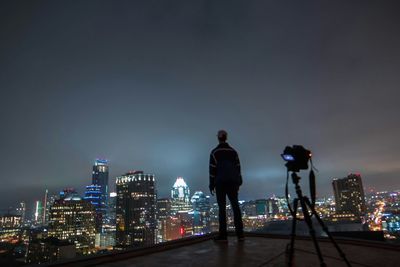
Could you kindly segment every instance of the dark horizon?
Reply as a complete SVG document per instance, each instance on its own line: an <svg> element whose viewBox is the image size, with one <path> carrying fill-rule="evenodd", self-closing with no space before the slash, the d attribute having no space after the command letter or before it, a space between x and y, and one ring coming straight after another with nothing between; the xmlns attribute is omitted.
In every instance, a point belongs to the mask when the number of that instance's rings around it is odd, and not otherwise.
<svg viewBox="0 0 400 267"><path fill-rule="evenodd" d="M0 138L2 154L0 162L0 208L4 209L25 199L28 208L33 200L41 198L46 188L53 192L72 186L80 191L91 182L91 170L94 159L101 156L110 160L110 181L129 170L137 169L156 174L159 196L167 196L177 176L184 177L192 192L200 190L208 194L208 159L210 150L217 144L216 134L219 129L228 130L230 144L238 150L242 163L244 183L240 193L241 200L266 197L272 194L283 195L286 171L280 155L286 145L301 144L312 151L317 172L317 187L320 195L332 195L331 179L344 177L353 172L361 173L364 185L379 190L400 189L397 144L400 128L396 114L400 114L398 86L400 82L398 73L400 59L399 10L400 4L394 1L334 2L309 1L301 3L217 2L204 0L193 3L148 1L144 3L93 1L75 3L50 1L19 3L13 1L0 3L0 116L2 124Z"/></svg>

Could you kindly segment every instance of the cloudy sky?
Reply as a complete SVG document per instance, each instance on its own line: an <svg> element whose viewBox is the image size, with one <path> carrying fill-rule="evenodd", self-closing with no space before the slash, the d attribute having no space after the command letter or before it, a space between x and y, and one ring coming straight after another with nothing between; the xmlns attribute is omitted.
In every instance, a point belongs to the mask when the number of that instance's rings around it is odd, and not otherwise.
<svg viewBox="0 0 400 267"><path fill-rule="evenodd" d="M320 196L332 194L332 177L344 177L350 172L361 172L365 187L378 189L400 189L399 139L400 29L399 3L395 1L148 1L26 1L3 1L0 5L0 158L0 210L23 200L33 207L33 200L40 198L47 187L52 193L70 185L81 191L91 180L91 166L96 156L110 159L110 185L114 184L116 176L134 168L157 175L159 196L167 196L176 176L183 176L193 192L197 190L208 191L208 153L216 144L216 131L222 128L230 133L230 142L238 151L242 160L244 183L240 198L251 199L283 194L285 170L280 154L286 145L301 144L313 151Z"/></svg>

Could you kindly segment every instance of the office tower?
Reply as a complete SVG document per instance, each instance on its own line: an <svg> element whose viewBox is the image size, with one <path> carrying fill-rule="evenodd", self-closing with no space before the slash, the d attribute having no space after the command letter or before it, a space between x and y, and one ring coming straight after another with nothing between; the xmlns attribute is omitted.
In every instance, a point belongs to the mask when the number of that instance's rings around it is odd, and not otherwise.
<svg viewBox="0 0 400 267"><path fill-rule="evenodd" d="M275 197L275 198L277 205L279 215L284 217L285 216L289 216L289 210L286 198L284 197Z"/></svg>
<svg viewBox="0 0 400 267"><path fill-rule="evenodd" d="M267 200L265 199L258 199L255 201L256 209L256 215L259 216L266 216L267 214Z"/></svg>
<svg viewBox="0 0 400 267"><path fill-rule="evenodd" d="M117 193L112 191L109 195L107 209L106 216L105 220L103 220L104 223L102 227L102 231L99 236L100 240L99 241L99 247L102 248L107 249L111 249L115 246L116 242L115 243L116 237L116 205Z"/></svg>
<svg viewBox="0 0 400 267"><path fill-rule="evenodd" d="M100 200L99 205L96 209L102 211L104 214L108 203L108 182L109 172L108 161L104 159L96 159L95 163L93 167L92 184L95 185L99 185L101 190L101 196Z"/></svg>
<svg viewBox="0 0 400 267"><path fill-rule="evenodd" d="M157 199L157 220L158 224L157 241L158 243L161 242L167 241L167 220L169 217L171 213L171 200L167 198L162 198L164 199Z"/></svg>
<svg viewBox="0 0 400 267"><path fill-rule="evenodd" d="M115 225L116 217L116 209L117 193L115 192L111 192L109 195L108 207L107 211L106 222L108 224Z"/></svg>
<svg viewBox="0 0 400 267"><path fill-rule="evenodd" d="M43 221L43 208L42 201L38 200L35 203L35 209L33 221L35 225L42 225Z"/></svg>
<svg viewBox="0 0 400 267"><path fill-rule="evenodd" d="M332 183L333 187L336 205L336 214L353 214L356 216L362 217L365 216L366 210L364 192L362 184L361 175L357 174L350 174L346 177L341 179L334 179Z"/></svg>
<svg viewBox="0 0 400 267"><path fill-rule="evenodd" d="M85 200L91 203L94 207L96 211L96 232L100 234L101 230L103 223L103 216L104 212L103 212L101 203L102 199L102 190L100 185L96 185L92 184L93 185L86 186L84 200Z"/></svg>
<svg viewBox="0 0 400 267"><path fill-rule="evenodd" d="M279 212L279 210L278 199L271 197L266 200L266 207L267 215L268 217L272 217L276 216Z"/></svg>
<svg viewBox="0 0 400 267"><path fill-rule="evenodd" d="M53 195L55 194L49 195L48 193L47 198L46 205L46 209L44 210L45 214L45 220L47 224L48 224L50 213L50 208L59 197L58 195Z"/></svg>
<svg viewBox="0 0 400 267"><path fill-rule="evenodd" d="M186 183L182 177L178 177L175 182L171 190L171 201L172 199L171 207L171 211L173 215L179 212L187 212L191 210L190 197L190 192L189 188Z"/></svg>
<svg viewBox="0 0 400 267"><path fill-rule="evenodd" d="M257 216L256 207L256 202L253 200L251 200L243 203L241 208L243 216L246 217L250 217Z"/></svg>
<svg viewBox="0 0 400 267"><path fill-rule="evenodd" d="M47 209L48 195L48 191L46 188L45 192L43 204L42 219L42 224L45 225L47 221L46 213Z"/></svg>
<svg viewBox="0 0 400 267"><path fill-rule="evenodd" d="M0 241L5 242L13 243L19 241L20 241L21 233L21 216L12 214L10 213L6 213L8 214L1 215L0 218Z"/></svg>
<svg viewBox="0 0 400 267"><path fill-rule="evenodd" d="M25 221L26 217L25 219L26 213L26 204L23 200L21 203L20 201L20 205L17 209L16 207L16 212L21 218L21 225L24 225Z"/></svg>
<svg viewBox="0 0 400 267"><path fill-rule="evenodd" d="M219 208L217 203L213 203L211 206L210 211L210 228L211 232L215 232L219 231Z"/></svg>
<svg viewBox="0 0 400 267"><path fill-rule="evenodd" d="M94 251L95 243L95 210L93 205L79 197L76 192L66 189L62 195L65 196L55 201L50 208L48 235L50 237L55 237L61 240L67 240L72 243L74 243L79 254L89 254Z"/></svg>
<svg viewBox="0 0 400 267"><path fill-rule="evenodd" d="M156 241L156 230L157 226L156 215L156 198L155 179L154 175L149 174L145 174L141 171L132 171L116 178L117 203L116 208L116 246L122 248L130 246L137 247L153 245Z"/></svg>
<svg viewBox="0 0 400 267"><path fill-rule="evenodd" d="M204 193L200 191L196 191L192 197L191 200L193 211L193 229L194 235L200 235L205 234L210 232L210 197L205 195Z"/></svg>
<svg viewBox="0 0 400 267"><path fill-rule="evenodd" d="M86 187L85 195L84 199L90 201L95 208L96 212L96 228L98 232L101 232L102 225L105 223L108 201L108 184L109 172L108 161L104 159L96 159L93 166L92 175L92 184Z"/></svg>
<svg viewBox="0 0 400 267"><path fill-rule="evenodd" d="M181 237L188 237L194 235L194 223L193 218L194 220L193 211L191 210L189 211L180 211L173 217L178 219L178 222L180 222L180 226L179 231Z"/></svg>

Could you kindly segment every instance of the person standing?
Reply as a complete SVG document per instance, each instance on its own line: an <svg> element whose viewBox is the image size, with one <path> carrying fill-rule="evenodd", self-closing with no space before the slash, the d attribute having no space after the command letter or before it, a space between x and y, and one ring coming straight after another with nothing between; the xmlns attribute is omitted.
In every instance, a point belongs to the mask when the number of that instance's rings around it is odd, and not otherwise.
<svg viewBox="0 0 400 267"><path fill-rule="evenodd" d="M234 215L234 219L235 231L239 242L244 240L242 216L238 200L238 196L239 188L242 184L242 179L240 162L238 154L227 142L228 133L224 130L220 130L217 135L219 143L219 145L211 151L209 163L209 188L212 195L216 194L219 211L219 235L215 239L215 241L222 242L227 242L226 206L226 195L229 199Z"/></svg>

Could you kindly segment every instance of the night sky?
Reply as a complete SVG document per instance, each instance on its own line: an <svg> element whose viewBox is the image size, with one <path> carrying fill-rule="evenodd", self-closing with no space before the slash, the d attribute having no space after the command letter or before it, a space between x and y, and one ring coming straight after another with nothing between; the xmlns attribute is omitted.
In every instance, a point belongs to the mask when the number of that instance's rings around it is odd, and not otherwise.
<svg viewBox="0 0 400 267"><path fill-rule="evenodd" d="M381 190L400 189L399 138L400 90L400 4L396 1L200 1L147 1L2 1L0 5L0 158L0 208L4 209L22 200L27 201L28 208L34 207L33 200L41 198L46 188L55 193L65 187L75 187L81 192L91 181L91 170L94 159L100 157L110 159L110 184L114 184L116 176L134 169L156 174L159 196L167 196L177 176L183 176L193 192L199 189L208 192L208 166L209 152L216 144L216 131L226 129L229 133L229 143L238 150L242 163L244 182L241 192L241 199L255 199L275 194L282 195L286 169L280 155L286 145L301 144L313 151L314 163L319 170L317 176L319 196L332 195L332 177L343 177L352 171L361 173L365 187Z"/></svg>

